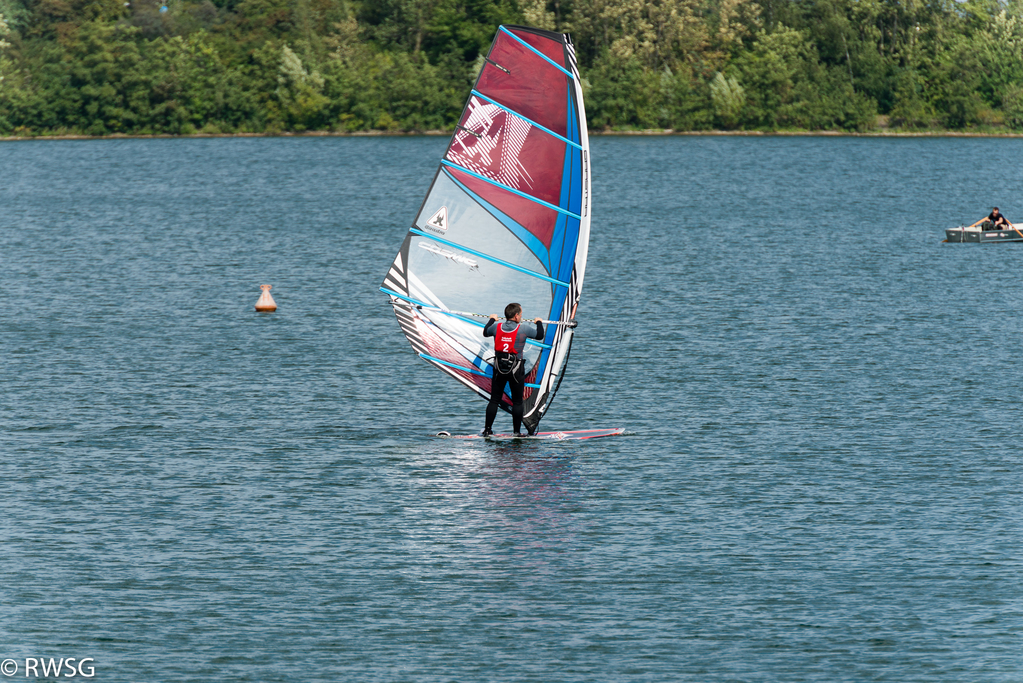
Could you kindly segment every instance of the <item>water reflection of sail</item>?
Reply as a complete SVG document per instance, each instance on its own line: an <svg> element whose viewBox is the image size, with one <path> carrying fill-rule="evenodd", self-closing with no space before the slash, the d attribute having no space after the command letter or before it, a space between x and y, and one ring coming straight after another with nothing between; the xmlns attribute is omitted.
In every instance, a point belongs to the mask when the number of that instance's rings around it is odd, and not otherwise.
<svg viewBox="0 0 1023 683"><path fill-rule="evenodd" d="M403 497L402 554L395 570L411 582L442 580L451 587L478 580L526 582L537 580L546 583L569 568L565 565L575 561L587 523L580 515L580 488L585 485L564 445L548 446L540 442L469 445L452 451L444 441L428 442L404 463L420 474L405 481L413 488Z"/></svg>
<svg viewBox="0 0 1023 683"><path fill-rule="evenodd" d="M584 276L590 223L588 141L575 50L568 36L538 29L512 26L500 28L426 198L381 287L393 305L400 326L419 356L486 399L490 394L494 348L482 336L483 322L456 311L500 312L512 299L521 303L526 314L563 322L574 319ZM574 333L568 325L549 325L544 340L530 340L525 352L524 424L533 432L558 390ZM511 410L510 396L506 396L500 407Z"/></svg>
<svg viewBox="0 0 1023 683"><path fill-rule="evenodd" d="M542 575L566 549L573 547L580 534L579 522L572 513L577 501L575 475L570 457L536 457L536 453L525 453L514 448L500 448L490 452L490 458L479 473L483 475L475 488L476 509L484 511L487 526L493 529L495 546L491 551L507 555L508 551L528 556L523 558L525 564Z"/></svg>

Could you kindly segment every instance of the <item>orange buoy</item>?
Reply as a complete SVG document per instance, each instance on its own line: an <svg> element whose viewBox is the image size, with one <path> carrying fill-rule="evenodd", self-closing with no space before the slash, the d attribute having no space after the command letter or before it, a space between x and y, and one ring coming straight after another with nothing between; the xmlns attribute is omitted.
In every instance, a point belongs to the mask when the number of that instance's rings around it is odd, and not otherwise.
<svg viewBox="0 0 1023 683"><path fill-rule="evenodd" d="M271 285L265 284L260 286L262 292L255 306L256 311L263 312L272 312L276 310L277 306L269 291L272 287Z"/></svg>

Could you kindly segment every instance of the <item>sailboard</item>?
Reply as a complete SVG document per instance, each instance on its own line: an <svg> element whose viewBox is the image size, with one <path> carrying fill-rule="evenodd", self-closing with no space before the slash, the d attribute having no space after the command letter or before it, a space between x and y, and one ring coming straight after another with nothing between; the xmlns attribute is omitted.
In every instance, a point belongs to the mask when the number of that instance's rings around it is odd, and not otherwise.
<svg viewBox="0 0 1023 683"><path fill-rule="evenodd" d="M550 406L562 380L569 355L586 264L590 226L589 146L576 53L569 35L520 26L500 26L429 189L380 288L388 296L399 325L419 357L489 401L494 359L494 341L483 338L484 317L465 312L500 313L510 301L522 303L524 320L538 317L550 320L542 340L529 340L525 349L524 425L533 432ZM511 398L506 392L500 407L511 412Z"/></svg>
<svg viewBox="0 0 1023 683"><path fill-rule="evenodd" d="M514 440L551 440L555 441L576 440L583 440L624 434L624 428L607 429L571 430L552 432L538 432L530 436L517 435L512 433L495 434L484 436L479 434L463 435L453 435L448 432L439 432L436 436L441 437L468 440L475 440L479 439L495 441Z"/></svg>

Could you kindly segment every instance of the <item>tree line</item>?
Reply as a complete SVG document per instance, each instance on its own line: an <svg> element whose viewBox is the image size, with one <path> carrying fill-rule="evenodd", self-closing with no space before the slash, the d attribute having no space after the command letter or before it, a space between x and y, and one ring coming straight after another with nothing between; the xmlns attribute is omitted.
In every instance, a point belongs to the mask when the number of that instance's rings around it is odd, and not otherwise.
<svg viewBox="0 0 1023 683"><path fill-rule="evenodd" d="M953 130L1000 131L1023 130L1023 0L0 0L0 135L260 133L452 130L498 25L529 25L572 34L578 51L590 129L757 130Z"/></svg>

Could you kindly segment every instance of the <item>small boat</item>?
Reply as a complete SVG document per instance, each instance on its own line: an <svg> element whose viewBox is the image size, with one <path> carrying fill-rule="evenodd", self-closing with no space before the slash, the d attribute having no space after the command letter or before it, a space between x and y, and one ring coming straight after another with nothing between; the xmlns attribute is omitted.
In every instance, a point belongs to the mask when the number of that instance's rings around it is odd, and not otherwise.
<svg viewBox="0 0 1023 683"><path fill-rule="evenodd" d="M967 242L982 243L1005 242L1023 242L1023 231L1013 228L994 230L985 230L980 226L961 226L946 229L946 242L954 243Z"/></svg>

